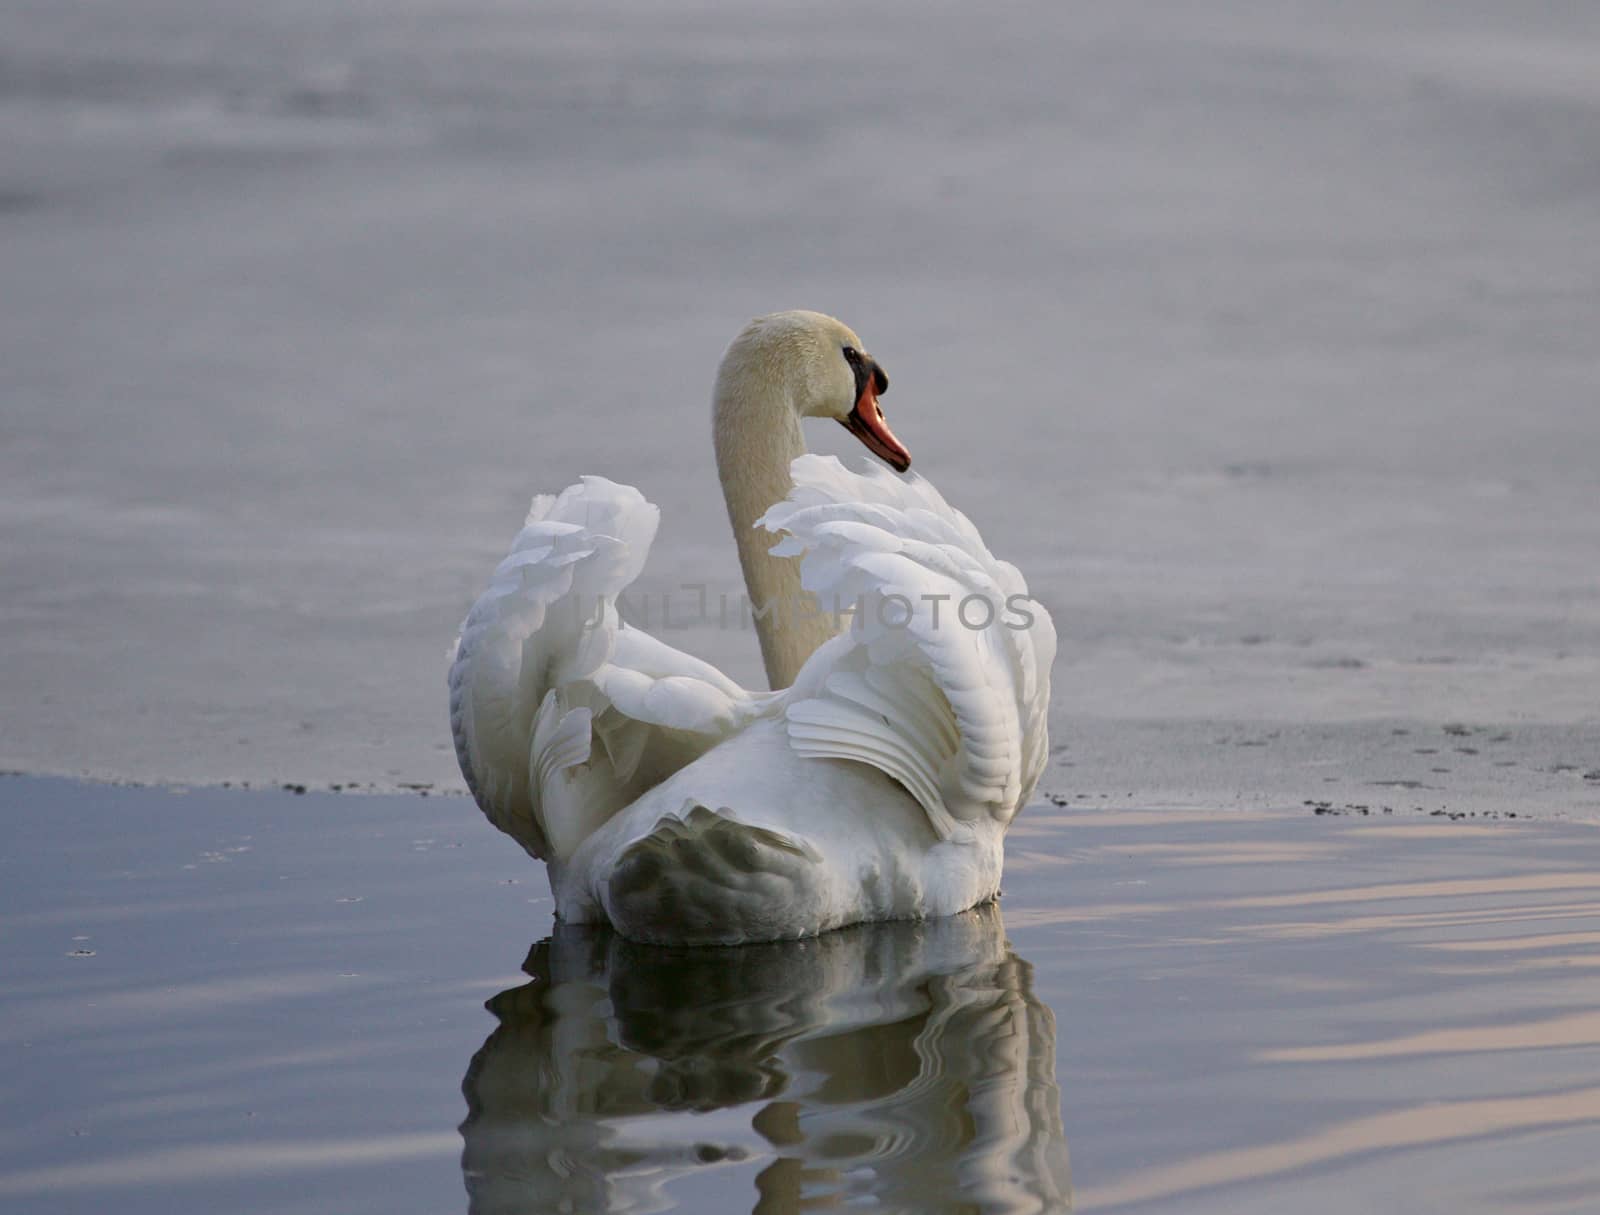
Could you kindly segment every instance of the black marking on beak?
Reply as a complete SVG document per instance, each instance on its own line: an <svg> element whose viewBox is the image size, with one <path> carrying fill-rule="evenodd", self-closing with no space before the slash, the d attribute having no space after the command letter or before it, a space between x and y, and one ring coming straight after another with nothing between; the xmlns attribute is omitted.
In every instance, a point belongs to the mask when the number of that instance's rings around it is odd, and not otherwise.
<svg viewBox="0 0 1600 1215"><path fill-rule="evenodd" d="M897 471L903 473L910 467L911 455L889 429L877 397L888 389L888 377L875 360L863 355L852 347L844 347L843 354L853 371L855 382L855 404L849 414L838 420L871 451Z"/></svg>
<svg viewBox="0 0 1600 1215"><path fill-rule="evenodd" d="M888 391L889 381L887 375L876 360L862 354L853 347L847 346L843 348L843 354L854 375L854 399L859 402L870 381L876 395L882 395Z"/></svg>

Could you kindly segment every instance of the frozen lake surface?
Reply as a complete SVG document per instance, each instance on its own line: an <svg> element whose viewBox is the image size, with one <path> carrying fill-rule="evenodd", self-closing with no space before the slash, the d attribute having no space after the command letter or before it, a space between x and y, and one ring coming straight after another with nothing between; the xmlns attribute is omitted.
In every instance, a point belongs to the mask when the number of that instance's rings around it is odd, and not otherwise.
<svg viewBox="0 0 1600 1215"><path fill-rule="evenodd" d="M779 946L673 952L570 931L552 941L544 878L458 798L142 790L13 777L1 781L0 950L0 1204L6 1211L320 1213L598 1211L781 1212L869 1197L893 1211L1056 1211L1069 1183L1078 1211L1339 1214L1386 1210L1453 1215L1579 1215L1600 1188L1595 966L1600 960L1600 835L1592 824L1415 816L1093 811L1034 806L1015 825L1001 908L931 924L877 926Z"/></svg>
<svg viewBox="0 0 1600 1215"><path fill-rule="evenodd" d="M889 411L918 463L1054 609L1062 639L1053 732L1072 751L1046 787L1099 800L1229 805L1416 792L1418 804L1593 811L1600 797L1600 621L1600 159L1600 8L1582 4L1261 4L742 6L403 0L331 7L308 0L12 0L0 7L0 679L0 766L119 779L459 786L444 726L443 665L454 629L536 492L595 471L642 486L666 518L644 589L735 591L736 565L712 474L706 415L719 351L747 315L796 305L836 312L863 333L894 379ZM750 682L759 678L753 635L687 620L674 638ZM1499 756L1428 758L1455 723L1509 736Z"/></svg>

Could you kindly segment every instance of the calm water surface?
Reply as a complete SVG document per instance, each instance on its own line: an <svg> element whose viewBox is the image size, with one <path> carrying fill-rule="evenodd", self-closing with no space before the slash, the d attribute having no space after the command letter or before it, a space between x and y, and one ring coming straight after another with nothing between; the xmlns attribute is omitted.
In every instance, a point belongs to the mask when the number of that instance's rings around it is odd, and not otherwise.
<svg viewBox="0 0 1600 1215"><path fill-rule="evenodd" d="M544 877L459 799L137 790L15 778L0 782L7 845L0 859L0 1206L9 1211L796 1211L836 1201L906 1211L1055 1211L1070 1184L1078 1210L1581 1212L1600 1188L1600 1017L1600 833L1586 825L1395 816L1217 815L1030 807L1014 829L1002 906L937 924L869 927L805 943L700 952L640 948L601 932L551 931Z"/></svg>
<svg viewBox="0 0 1600 1215"><path fill-rule="evenodd" d="M934 924L861 927L807 943L696 951L638 947L607 932L564 930L536 946L525 966L533 982L498 994L487 1006L500 1023L470 1065L463 1087L469 1106L462 1163L473 1212L668 1210L713 1180L719 1200L699 1209L731 1208L753 1189L758 1211L797 1211L824 1202L860 1202L895 1211L1055 1211L1069 1202L1070 1178L1056 1079L1054 1018L1033 992L1032 968L1009 949L999 911L994 907Z"/></svg>
<svg viewBox="0 0 1600 1215"><path fill-rule="evenodd" d="M21 1212L778 1211L870 1200L891 1211L1051 1209L1070 1183L1079 1210L1211 1212L1579 1212L1600 1192L1600 882L1593 829L1557 821L1427 819L1416 805L1600 812L1600 555L1596 323L1600 310L1600 9L1591 4L1146 2L1112 5L503 3L499 0L5 0L0 29L0 767L162 780L457 785L441 686L450 636L534 493L595 471L640 485L664 510L647 593L738 589L705 427L713 364L743 317L784 306L824 307L855 323L894 376L889 412L925 471L1053 608L1061 637L1048 791L1075 798L1019 820L999 912L731 954L675 955L551 929L544 877L459 799L162 791L0 780L0 1210ZM691 621L670 637L750 682L760 672L752 634ZM1368 817L1084 810L1094 806L1296 804L1371 804Z"/></svg>

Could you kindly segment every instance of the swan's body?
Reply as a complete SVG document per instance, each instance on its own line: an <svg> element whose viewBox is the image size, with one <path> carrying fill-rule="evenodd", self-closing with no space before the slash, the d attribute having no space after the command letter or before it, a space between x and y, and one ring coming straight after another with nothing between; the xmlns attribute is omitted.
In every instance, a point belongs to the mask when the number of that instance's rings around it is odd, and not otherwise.
<svg viewBox="0 0 1600 1215"><path fill-rule="evenodd" d="M973 526L920 477L897 478L879 465L851 474L836 460L802 454L801 416L835 416L903 469L910 458L888 430L875 399L888 382L844 325L814 313L784 313L754 321L731 346L718 377L715 413L718 464L752 603L775 609L755 618L773 692L746 692L707 664L620 622L614 602L642 569L659 514L636 490L594 477L534 503L523 531L465 622L450 677L452 724L462 771L487 817L548 865L558 918L571 922L608 921L627 937L660 942L726 943L806 936L860 921L953 915L998 895L1006 826L1030 794L1044 764L1053 626L1014 568L991 557ZM827 611L803 611L802 590ZM834 608L852 609L837 628Z"/></svg>

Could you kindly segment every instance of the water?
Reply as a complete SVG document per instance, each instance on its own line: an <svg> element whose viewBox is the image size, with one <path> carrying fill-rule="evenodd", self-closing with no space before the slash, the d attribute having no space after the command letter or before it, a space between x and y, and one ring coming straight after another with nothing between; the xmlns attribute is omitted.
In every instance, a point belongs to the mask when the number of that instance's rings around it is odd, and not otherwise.
<svg viewBox="0 0 1600 1215"><path fill-rule="evenodd" d="M874 1195L885 1209L1047 1209L1069 1180L1079 1210L1582 1212L1596 1190L1594 829L1600 806L1600 416L1593 336L1600 311L1600 9L1582 3L846 5L138 0L0 0L0 768L166 782L459 789L444 722L443 667L452 632L535 493L593 471L640 485L665 514L643 591L682 602L739 589L705 433L713 365L744 317L796 305L836 312L858 329L894 378L888 413L924 471L1026 572L1060 630L1051 767L1013 833L1001 912L731 955L677 956L551 931L544 877L460 799L133 789L14 777L0 782L0 1209L366 1212L574 1208L782 1211ZM668 638L756 683L754 635L688 616ZM810 436L822 451L852 450L831 425Z"/></svg>
<svg viewBox="0 0 1600 1215"><path fill-rule="evenodd" d="M891 1211L1055 1211L1069 1179L1077 1210L1220 1212L1391 1210L1472 1213L1588 1211L1599 1180L1592 1147L1600 1115L1593 977L1600 927L1600 839L1591 825L1415 816L1093 811L1034 806L1016 823L1001 907L928 925L877 925L806 942L732 950L679 951L635 946L600 932L552 932L543 877L462 799L155 791L14 778L0 782L8 845L0 861L0 1035L8 1068L0 1085L0 1210L240 1212L798 1210L806 1203L867 1201Z"/></svg>
<svg viewBox="0 0 1600 1215"><path fill-rule="evenodd" d="M878 1205L881 1209L1051 1211L1067 1206L1072 1188L1055 1073L1055 1022L1033 991L1032 968L1009 949L998 907L927 924L863 925L805 943L701 950L637 946L606 931L561 929L524 963L533 982L498 994L488 1005L499 1024L468 1067L462 1165L472 1211L717 1209L754 1188L758 1211L795 1210L822 1201Z"/></svg>
<svg viewBox="0 0 1600 1215"><path fill-rule="evenodd" d="M450 636L535 492L595 471L642 486L665 512L648 588L738 588L706 435L710 378L723 345L747 315L795 305L835 311L860 331L894 377L889 413L918 462L1055 609L1062 638L1055 735L1086 741L1076 774L1089 792L1195 802L1298 800L1323 790L1241 751L1213 778L1215 726L1269 723L1299 748L1366 756L1395 724L1515 726L1543 759L1510 792L1564 810L1590 790L1549 776L1555 762L1594 768L1600 615L1596 472L1600 224L1591 136L1600 113L1600 16L1585 4L1115 5L831 5L374 3L13 0L0 7L0 272L0 686L0 764L26 770L165 780L459 785L443 726L442 669ZM751 634L691 623L674 638L751 683L761 678ZM1358 802L1374 780L1421 779L1466 805L1484 785L1357 758L1333 793ZM1145 730L1139 763L1097 761ZM826 426L812 442L847 452L849 438Z"/></svg>

